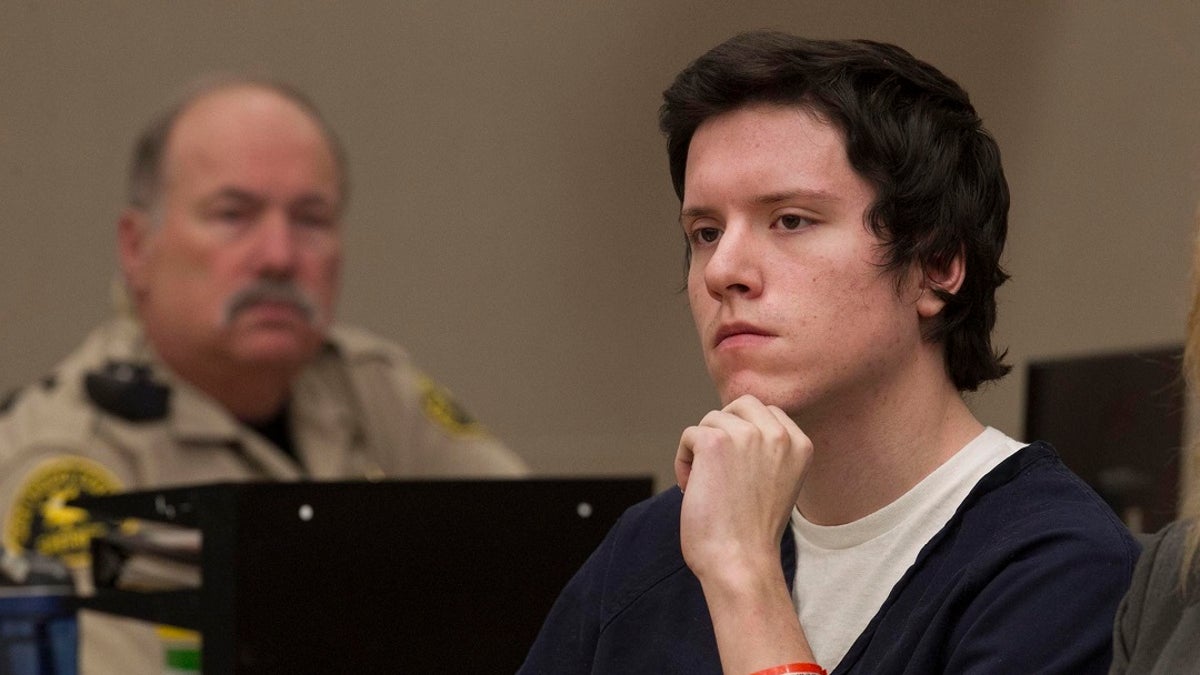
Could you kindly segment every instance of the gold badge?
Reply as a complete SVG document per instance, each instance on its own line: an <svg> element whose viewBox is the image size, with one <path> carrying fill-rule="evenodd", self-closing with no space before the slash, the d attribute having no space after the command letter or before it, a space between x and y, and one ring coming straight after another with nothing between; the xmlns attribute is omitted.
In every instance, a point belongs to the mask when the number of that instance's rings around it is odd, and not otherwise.
<svg viewBox="0 0 1200 675"><path fill-rule="evenodd" d="M82 566L88 564L88 550L90 539L104 534L107 530L105 523L93 522L85 510L66 504L78 496L110 494L122 489L119 478L100 463L76 456L50 458L38 465L28 476L18 491L4 528L4 545L9 552L20 553L31 551L49 557L58 557L71 566Z"/></svg>
<svg viewBox="0 0 1200 675"><path fill-rule="evenodd" d="M453 399L449 393L427 377L421 376L418 381L419 386L422 392L422 408L427 417L436 424L452 434L459 435L477 435L483 433L482 427Z"/></svg>

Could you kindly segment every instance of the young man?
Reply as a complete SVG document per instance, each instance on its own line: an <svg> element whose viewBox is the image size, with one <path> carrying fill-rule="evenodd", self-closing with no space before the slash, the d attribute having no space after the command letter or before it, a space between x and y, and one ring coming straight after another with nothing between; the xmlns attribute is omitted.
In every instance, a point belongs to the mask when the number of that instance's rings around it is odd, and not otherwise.
<svg viewBox="0 0 1200 675"><path fill-rule="evenodd" d="M837 673L1104 672L1110 659L1110 624L1138 553L1136 544L1098 496L1065 468L1047 444L1021 444L976 420L959 395L1008 372L990 344L1009 198L997 150L960 86L897 47L877 43L812 41L776 33L751 33L732 38L688 66L666 92L661 115L689 258L688 294L705 359L724 406L683 432L675 461L679 487L631 509L563 592L521 671L528 673Z"/></svg>

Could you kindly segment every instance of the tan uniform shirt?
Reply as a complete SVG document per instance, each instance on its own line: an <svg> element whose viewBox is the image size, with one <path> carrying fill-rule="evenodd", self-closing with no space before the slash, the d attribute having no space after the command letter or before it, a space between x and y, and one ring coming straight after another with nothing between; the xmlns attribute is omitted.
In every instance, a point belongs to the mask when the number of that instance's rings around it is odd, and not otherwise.
<svg viewBox="0 0 1200 675"><path fill-rule="evenodd" d="M299 462L238 421L211 398L175 377L149 350L136 321L120 317L101 326L47 378L22 390L0 417L0 512L6 553L33 551L78 562L87 538L98 526L63 503L77 495L217 481L424 477L520 476L527 468L517 456L482 430L445 392L417 369L400 347L362 331L337 326L315 361L298 376L290 401L290 430ZM140 643L96 645L96 617L87 617L81 627L83 671L87 673L161 673L161 654L153 648L147 658L144 641L154 635L148 627L119 633Z"/></svg>

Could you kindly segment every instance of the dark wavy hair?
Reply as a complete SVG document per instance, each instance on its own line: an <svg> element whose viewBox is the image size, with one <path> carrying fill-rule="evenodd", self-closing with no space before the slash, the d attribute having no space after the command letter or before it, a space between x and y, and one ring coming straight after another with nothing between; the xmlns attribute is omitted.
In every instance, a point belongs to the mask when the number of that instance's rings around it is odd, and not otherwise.
<svg viewBox="0 0 1200 675"><path fill-rule="evenodd" d="M875 189L875 199L866 216L868 228L884 243L886 268L895 273L916 264L925 269L941 269L961 254L965 265L965 279L956 293L934 289L946 305L925 331L925 339L944 343L947 373L960 391L973 391L985 382L1003 377L1010 369L990 343L996 316L995 290L1009 278L998 263L1006 240L1009 193L997 145L983 126L965 91L951 79L897 46L864 40L842 41L812 40L777 32L758 31L738 35L702 55L679 74L664 94L659 126L666 136L672 182L681 202L689 147L694 132L706 119L756 103L800 106L841 130L850 164Z"/></svg>

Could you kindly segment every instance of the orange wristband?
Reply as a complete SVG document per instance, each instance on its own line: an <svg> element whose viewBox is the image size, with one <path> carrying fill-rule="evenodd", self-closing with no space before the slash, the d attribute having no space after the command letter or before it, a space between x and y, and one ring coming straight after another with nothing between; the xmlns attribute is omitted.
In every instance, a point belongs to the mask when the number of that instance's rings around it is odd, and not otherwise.
<svg viewBox="0 0 1200 675"><path fill-rule="evenodd" d="M828 675L827 671L815 663L805 662L798 662L778 666L754 672L749 675Z"/></svg>

